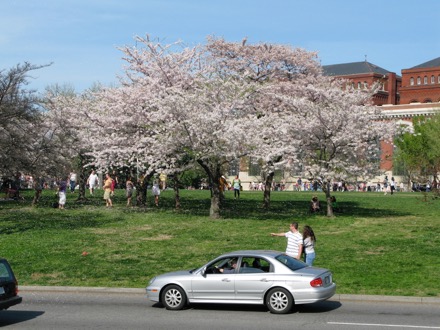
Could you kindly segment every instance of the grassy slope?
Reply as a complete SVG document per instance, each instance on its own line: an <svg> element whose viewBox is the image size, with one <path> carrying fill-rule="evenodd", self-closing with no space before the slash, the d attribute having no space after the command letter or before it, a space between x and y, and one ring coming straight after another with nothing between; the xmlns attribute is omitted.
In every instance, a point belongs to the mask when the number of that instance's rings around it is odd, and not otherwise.
<svg viewBox="0 0 440 330"><path fill-rule="evenodd" d="M273 192L271 210L267 212L261 209L262 192L243 192L241 200L235 201L231 192L227 192L223 220L209 220L209 191L182 191L182 212L173 211L173 191L163 191L159 208L138 209L125 207L124 193L121 189L117 193L114 209L106 209L100 192L85 205L74 204L75 195L68 195L67 210L52 209L49 205L56 199L52 191L45 191L42 202L35 208L29 206L31 192L27 193L25 202L0 202L0 255L9 259L21 285L63 285L88 286L144 287L152 276L168 271L195 268L223 252L239 249L275 249L284 251L287 242L284 238L268 236L270 232L285 232L292 220L298 221L301 226L310 224L318 237L315 265L332 269L339 294L374 294L440 297L440 284L438 280L440 247L440 200L424 199L422 194L406 193L385 196L379 193L335 193L342 210L335 218L307 214L311 193ZM87 250L87 257L81 254Z"/></svg>

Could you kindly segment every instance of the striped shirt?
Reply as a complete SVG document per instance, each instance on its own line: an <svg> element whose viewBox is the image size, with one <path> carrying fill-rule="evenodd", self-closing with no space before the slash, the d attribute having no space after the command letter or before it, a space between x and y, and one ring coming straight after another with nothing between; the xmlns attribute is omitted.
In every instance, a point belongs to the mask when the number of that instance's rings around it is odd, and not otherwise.
<svg viewBox="0 0 440 330"><path fill-rule="evenodd" d="M287 242L286 254L295 258L298 258L299 246L303 244L303 239L302 235L298 232L292 233L294 232L289 231L285 233L285 237L286 237L288 241Z"/></svg>

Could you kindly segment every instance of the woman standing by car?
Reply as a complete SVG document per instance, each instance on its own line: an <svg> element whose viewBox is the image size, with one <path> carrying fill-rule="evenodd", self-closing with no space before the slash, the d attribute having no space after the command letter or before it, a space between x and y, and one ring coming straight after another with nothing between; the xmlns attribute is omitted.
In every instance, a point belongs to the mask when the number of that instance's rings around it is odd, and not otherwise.
<svg viewBox="0 0 440 330"><path fill-rule="evenodd" d="M315 256L315 251L314 247L316 242L316 238L314 233L311 227L307 225L303 227L303 239L304 255L305 253L304 260L308 266L312 266L316 255Z"/></svg>

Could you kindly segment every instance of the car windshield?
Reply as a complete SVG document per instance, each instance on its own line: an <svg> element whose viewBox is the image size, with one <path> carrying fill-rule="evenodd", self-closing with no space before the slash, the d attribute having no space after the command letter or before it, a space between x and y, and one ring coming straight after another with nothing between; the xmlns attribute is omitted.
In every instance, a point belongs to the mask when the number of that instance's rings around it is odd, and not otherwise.
<svg viewBox="0 0 440 330"><path fill-rule="evenodd" d="M308 265L301 261L289 256L285 254L281 254L274 258L279 261L293 271L294 271L307 267L307 266Z"/></svg>

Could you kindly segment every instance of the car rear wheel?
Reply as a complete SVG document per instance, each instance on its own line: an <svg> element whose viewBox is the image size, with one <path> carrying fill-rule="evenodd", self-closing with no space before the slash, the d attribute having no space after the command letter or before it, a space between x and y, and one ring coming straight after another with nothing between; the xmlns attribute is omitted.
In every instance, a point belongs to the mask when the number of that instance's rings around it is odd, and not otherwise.
<svg viewBox="0 0 440 330"><path fill-rule="evenodd" d="M293 298L289 291L285 289L281 288L274 288L267 294L266 299L266 304L271 313L278 314L284 314L290 312L292 308L293 304Z"/></svg>
<svg viewBox="0 0 440 330"><path fill-rule="evenodd" d="M161 301L165 308L169 310L180 310L184 308L186 304L187 299L184 290L180 287L176 285L171 285L167 287L166 287L162 293Z"/></svg>

